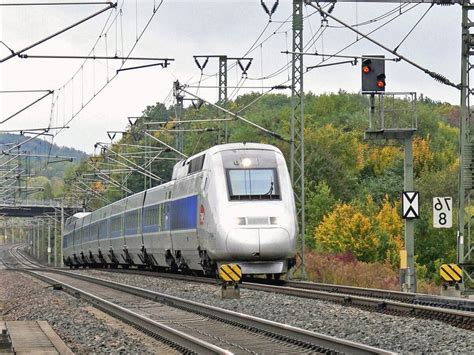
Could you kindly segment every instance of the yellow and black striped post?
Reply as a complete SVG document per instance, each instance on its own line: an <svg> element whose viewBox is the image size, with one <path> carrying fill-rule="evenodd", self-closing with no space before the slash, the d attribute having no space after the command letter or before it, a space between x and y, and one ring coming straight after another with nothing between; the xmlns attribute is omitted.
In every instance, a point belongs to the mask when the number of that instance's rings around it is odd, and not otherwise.
<svg viewBox="0 0 474 355"><path fill-rule="evenodd" d="M458 265L454 264L442 264L440 268L440 275L443 281L450 283L460 283L462 280L462 271L460 267Z"/></svg>
<svg viewBox="0 0 474 355"><path fill-rule="evenodd" d="M219 266L219 278L223 281L221 291L221 297L229 299L231 298L235 299L236 298L240 298L240 290L238 286L239 282L241 281L242 275L241 267L236 264L224 264Z"/></svg>
<svg viewBox="0 0 474 355"><path fill-rule="evenodd" d="M462 269L458 265L454 264L443 264L440 268L440 276L443 281L441 289L441 295L451 297L460 297L462 290Z"/></svg>

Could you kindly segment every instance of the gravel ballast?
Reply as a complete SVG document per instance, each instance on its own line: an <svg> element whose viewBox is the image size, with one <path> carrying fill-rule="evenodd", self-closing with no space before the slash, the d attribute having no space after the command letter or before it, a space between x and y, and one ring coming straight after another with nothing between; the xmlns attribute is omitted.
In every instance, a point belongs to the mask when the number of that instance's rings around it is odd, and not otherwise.
<svg viewBox="0 0 474 355"><path fill-rule="evenodd" d="M426 320L409 317L396 316L367 311L352 307L348 307L329 302L260 291L241 289L241 298L237 300L223 300L219 298L220 288L216 285L201 284L163 278L120 273L112 273L96 270L76 271L78 272L156 291L210 305L224 308L329 335L397 352L439 352L474 353L474 332L454 327L440 321Z"/></svg>
<svg viewBox="0 0 474 355"><path fill-rule="evenodd" d="M97 353L102 354L149 354L153 353L168 354L175 353L172 349L124 323L119 321L91 306L86 302L73 297L62 291L54 291L49 285L30 276L17 272L0 270L0 299L4 305L3 315L0 314L0 319L7 320L46 320L74 353L79 354Z"/></svg>

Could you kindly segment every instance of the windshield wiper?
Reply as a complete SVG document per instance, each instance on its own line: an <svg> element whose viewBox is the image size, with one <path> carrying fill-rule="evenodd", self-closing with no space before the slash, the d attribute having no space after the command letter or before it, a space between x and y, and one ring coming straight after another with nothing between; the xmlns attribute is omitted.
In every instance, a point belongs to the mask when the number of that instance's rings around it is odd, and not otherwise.
<svg viewBox="0 0 474 355"><path fill-rule="evenodd" d="M268 192L263 195L272 195L273 191L274 185L273 181L271 181L270 188Z"/></svg>

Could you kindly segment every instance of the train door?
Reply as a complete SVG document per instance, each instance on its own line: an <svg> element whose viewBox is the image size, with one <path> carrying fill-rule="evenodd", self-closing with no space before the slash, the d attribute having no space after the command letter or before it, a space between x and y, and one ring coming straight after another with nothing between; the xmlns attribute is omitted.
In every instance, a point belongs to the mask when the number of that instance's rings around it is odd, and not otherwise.
<svg viewBox="0 0 474 355"><path fill-rule="evenodd" d="M173 241L171 228L172 226L171 220L172 216L172 207L173 203L172 198L173 185L171 185L167 188L165 201L163 204L162 210L163 236L167 242L165 242L170 248L166 250L165 257L167 265L174 269L176 266L176 260L175 262L176 253Z"/></svg>

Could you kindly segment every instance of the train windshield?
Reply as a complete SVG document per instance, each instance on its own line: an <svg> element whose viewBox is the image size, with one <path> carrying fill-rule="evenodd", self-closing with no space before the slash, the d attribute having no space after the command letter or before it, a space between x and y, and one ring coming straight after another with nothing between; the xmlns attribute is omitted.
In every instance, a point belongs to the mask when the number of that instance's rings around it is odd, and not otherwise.
<svg viewBox="0 0 474 355"><path fill-rule="evenodd" d="M227 172L228 187L231 200L254 200L279 199L280 195L277 176L276 169L228 169Z"/></svg>

